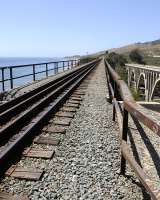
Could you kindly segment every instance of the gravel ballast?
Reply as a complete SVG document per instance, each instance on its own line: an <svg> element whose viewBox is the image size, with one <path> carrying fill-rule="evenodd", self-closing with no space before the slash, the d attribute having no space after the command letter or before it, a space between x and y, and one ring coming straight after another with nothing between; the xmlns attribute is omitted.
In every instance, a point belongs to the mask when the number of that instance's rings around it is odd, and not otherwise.
<svg viewBox="0 0 160 200"><path fill-rule="evenodd" d="M112 121L112 105L107 102L107 94L108 92L106 82L105 71L103 62L102 61L93 73L88 88L81 105L72 121L70 126L67 130L65 135L61 138L61 143L55 150L55 155L52 160L48 160L25 158L20 161L19 165L24 166L33 166L40 169L44 169L45 173L40 181L37 182L14 179L10 177L3 179L0 185L1 190L7 191L7 192L20 194L21 193L27 194L32 200L58 199L63 200L84 200L82 199L108 200L112 199L115 200L119 199L134 200L144 199L142 189L140 183L132 172L128 172L130 176L123 176L119 174L120 164L120 153L119 130L117 124Z"/></svg>

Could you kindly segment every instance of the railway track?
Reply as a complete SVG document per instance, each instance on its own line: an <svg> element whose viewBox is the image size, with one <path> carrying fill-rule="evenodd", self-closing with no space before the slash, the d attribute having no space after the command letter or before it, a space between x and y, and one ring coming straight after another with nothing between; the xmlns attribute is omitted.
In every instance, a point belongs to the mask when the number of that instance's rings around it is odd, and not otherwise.
<svg viewBox="0 0 160 200"><path fill-rule="evenodd" d="M59 141L49 137L44 137L44 135L38 135L41 131L44 132L50 131L56 133L65 133L65 128L60 126L62 125L65 126L69 124L73 115L73 113L78 106L85 89L87 82L83 85L79 87L80 84L89 74L95 67L99 61L93 61L61 77L35 89L4 104L0 105L0 127L1 125L0 134L0 176L6 175L9 176L16 172L16 164L21 158L23 156L33 157L50 158L54 155L54 151L37 151L28 146L33 145L33 139L36 144L45 144L56 145ZM39 179L42 173L38 173L33 170L31 174L28 172L23 173L23 169L18 177L22 178L26 178L28 176L29 179L34 180ZM54 121L55 126L47 128L49 123L54 122L51 120L55 114L56 113L56 121ZM3 194L0 193L0 197L3 199ZM80 89L76 90L78 86ZM61 120L57 119L59 116ZM65 105L62 109L62 105Z"/></svg>

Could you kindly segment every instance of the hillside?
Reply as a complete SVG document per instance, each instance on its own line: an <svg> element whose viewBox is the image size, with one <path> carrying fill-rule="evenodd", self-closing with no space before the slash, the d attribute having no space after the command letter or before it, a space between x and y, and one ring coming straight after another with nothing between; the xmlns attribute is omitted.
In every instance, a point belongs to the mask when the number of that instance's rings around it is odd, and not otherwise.
<svg viewBox="0 0 160 200"><path fill-rule="evenodd" d="M81 63L84 63L92 60L96 58L105 54L107 50L110 54L110 52L115 52L117 53L126 55L126 57L127 59L129 54L132 50L137 49L139 49L144 56L144 60L146 64L151 65L155 65L160 66L160 39L152 41L142 43L140 42L124 46L123 46L119 48L115 48L102 51L87 55L77 55L69 57L65 57L68 59L74 59L79 58L81 59Z"/></svg>
<svg viewBox="0 0 160 200"><path fill-rule="evenodd" d="M153 57L160 56L160 39L152 41L143 43L137 43L125 46L118 48L110 49L109 52L113 52L113 51L117 53L123 54L127 54L134 49L139 49L145 56L149 56Z"/></svg>

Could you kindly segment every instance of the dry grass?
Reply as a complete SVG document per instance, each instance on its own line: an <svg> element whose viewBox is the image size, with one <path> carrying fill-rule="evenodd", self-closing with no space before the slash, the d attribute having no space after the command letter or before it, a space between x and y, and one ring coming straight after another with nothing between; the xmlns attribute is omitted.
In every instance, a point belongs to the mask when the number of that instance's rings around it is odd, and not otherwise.
<svg viewBox="0 0 160 200"><path fill-rule="evenodd" d="M113 51L117 53L123 54L127 54L133 50L135 49L139 49L145 56L149 56L160 55L160 44L154 44L148 43L150 44L137 43L139 44L133 44L118 48L111 49L108 51L112 52Z"/></svg>

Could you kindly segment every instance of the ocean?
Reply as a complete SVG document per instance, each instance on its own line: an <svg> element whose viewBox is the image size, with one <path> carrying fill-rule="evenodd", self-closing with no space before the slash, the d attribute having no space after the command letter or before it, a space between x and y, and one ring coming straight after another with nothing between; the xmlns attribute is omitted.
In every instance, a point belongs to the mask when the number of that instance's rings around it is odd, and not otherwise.
<svg viewBox="0 0 160 200"><path fill-rule="evenodd" d="M48 62L53 61L63 60L63 58L59 58L43 57L0 57L0 67L11 66L18 65L33 64L44 62Z"/></svg>
<svg viewBox="0 0 160 200"><path fill-rule="evenodd" d="M7 67L19 65L24 65L41 63L59 61L64 60L66 59L60 58L41 57L0 57L0 68L8 66ZM14 78L20 76L22 76L28 74L32 74L33 72L33 67L31 66L27 66L29 67L13 68L13 76ZM13 80L13 84L14 88L29 83L33 81L33 76L31 75L29 76ZM44 65L37 65L36 68L36 73L40 71L44 71L46 68L46 66ZM46 72L40 74L36 74L36 80L42 79L42 78L46 77ZM4 72L4 77L5 79L9 79L10 77L9 69L5 69ZM9 81L5 81L5 90L9 90L10 88L10 81L8 80ZM48 69L53 69L54 67L54 65L53 64L49 64L48 67ZM52 70L48 72L48 75L54 75L54 70ZM2 74L0 69L0 81L2 80ZM0 91L2 91L2 83L0 82ZM60 64L59 67L61 67Z"/></svg>

